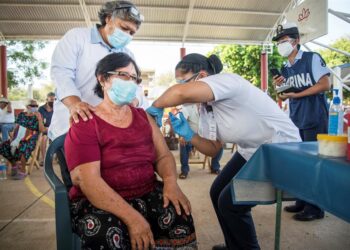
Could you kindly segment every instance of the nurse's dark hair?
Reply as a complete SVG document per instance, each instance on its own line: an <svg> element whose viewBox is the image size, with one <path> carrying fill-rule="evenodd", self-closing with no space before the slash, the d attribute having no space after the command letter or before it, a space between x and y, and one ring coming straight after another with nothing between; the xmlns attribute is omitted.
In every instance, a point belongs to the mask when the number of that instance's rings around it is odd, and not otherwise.
<svg viewBox="0 0 350 250"><path fill-rule="evenodd" d="M217 74L221 72L223 68L222 62L220 60L215 54L210 55L208 58L200 54L194 53L185 56L176 66L175 70L179 70L183 73L189 73L187 72L197 73L201 71L202 70L206 71L209 75Z"/></svg>
<svg viewBox="0 0 350 250"><path fill-rule="evenodd" d="M93 90L96 95L101 98L104 98L104 92L100 83L97 77L101 75L104 81L108 80L110 76L109 71L115 71L121 68L128 66L131 62L134 66L136 71L137 76L140 77L141 73L136 63L128 54L124 53L113 53L106 56L100 60L97 64L95 72L95 75L97 79L97 83Z"/></svg>
<svg viewBox="0 0 350 250"><path fill-rule="evenodd" d="M130 16L128 8L124 8L118 9L119 7L126 6L132 6L137 9L135 5L131 2L129 1L122 0L118 1L109 1L102 5L98 13L98 15L101 25L104 26L106 25L106 18L109 17L117 17L121 19L126 21L130 21L136 24L137 28L141 25L140 21L135 19Z"/></svg>

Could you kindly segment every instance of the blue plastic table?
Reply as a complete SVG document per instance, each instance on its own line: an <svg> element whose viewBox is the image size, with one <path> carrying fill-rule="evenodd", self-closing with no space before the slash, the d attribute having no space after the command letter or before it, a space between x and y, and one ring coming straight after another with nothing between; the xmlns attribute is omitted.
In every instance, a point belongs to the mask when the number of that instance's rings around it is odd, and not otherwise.
<svg viewBox="0 0 350 250"><path fill-rule="evenodd" d="M331 158L319 156L317 142L304 142L300 143L265 144L261 146L252 157L235 177L232 182L232 193L234 204L269 204L277 202L276 221L275 249L279 249L280 219L282 194L288 194L314 204L344 220L350 223L350 162L343 158Z"/></svg>

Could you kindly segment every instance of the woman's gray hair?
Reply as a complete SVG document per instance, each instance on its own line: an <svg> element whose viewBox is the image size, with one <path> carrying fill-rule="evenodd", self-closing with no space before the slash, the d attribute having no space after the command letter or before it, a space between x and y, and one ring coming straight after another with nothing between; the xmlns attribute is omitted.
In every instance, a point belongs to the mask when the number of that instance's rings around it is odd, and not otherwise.
<svg viewBox="0 0 350 250"><path fill-rule="evenodd" d="M104 26L106 25L106 18L109 17L113 18L117 17L121 19L126 21L130 21L136 24L138 29L141 24L141 21L134 18L130 15L130 12L128 8L121 8L119 7L126 6L131 6L136 9L137 9L135 5L131 2L129 1L121 0L119 1L111 1L107 2L103 5L98 13L98 15L101 25Z"/></svg>

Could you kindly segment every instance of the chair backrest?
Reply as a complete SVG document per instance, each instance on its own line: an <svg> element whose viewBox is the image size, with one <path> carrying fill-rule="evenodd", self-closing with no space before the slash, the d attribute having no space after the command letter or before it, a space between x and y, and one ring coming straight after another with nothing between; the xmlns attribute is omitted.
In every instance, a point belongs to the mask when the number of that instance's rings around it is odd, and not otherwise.
<svg viewBox="0 0 350 250"><path fill-rule="evenodd" d="M56 229L56 235L57 249L61 250L80 249L80 241L79 237L72 232L71 224L70 207L70 203L68 195L68 192L72 186L72 182L70 176L65 158L64 151L64 146L65 134L53 140L48 149L46 154L44 166L45 176L50 185L53 189L55 194L55 207ZM56 174L53 167L53 161L55 155L57 155L58 161L63 182L61 180Z"/></svg>

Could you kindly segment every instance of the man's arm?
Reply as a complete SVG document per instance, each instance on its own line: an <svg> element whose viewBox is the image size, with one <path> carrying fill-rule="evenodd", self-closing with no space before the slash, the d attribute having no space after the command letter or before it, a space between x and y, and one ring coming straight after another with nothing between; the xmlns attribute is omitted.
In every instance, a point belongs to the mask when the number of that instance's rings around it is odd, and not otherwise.
<svg viewBox="0 0 350 250"><path fill-rule="evenodd" d="M75 122L79 121L78 117L81 116L85 122L89 118L93 118L89 110L93 110L93 107L84 102L81 101L81 94L77 87L75 82L76 78L76 74L77 64L79 53L82 49L82 40L79 34L79 30L75 29L68 31L58 44L54 52L52 57L51 68L51 77L56 87L57 97L69 110L72 117Z"/></svg>

